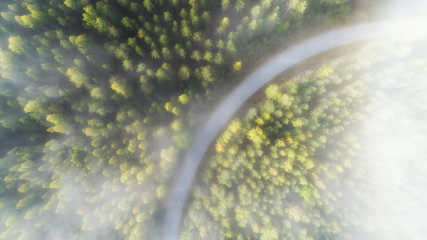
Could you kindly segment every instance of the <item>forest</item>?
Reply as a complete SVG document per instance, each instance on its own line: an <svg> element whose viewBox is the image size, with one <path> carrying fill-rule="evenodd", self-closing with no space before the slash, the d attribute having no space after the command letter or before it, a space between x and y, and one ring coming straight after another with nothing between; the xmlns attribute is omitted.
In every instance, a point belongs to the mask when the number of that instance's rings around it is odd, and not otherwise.
<svg viewBox="0 0 427 240"><path fill-rule="evenodd" d="M216 141L206 165L199 175L184 223L183 239L376 239L423 239L423 223L406 219L415 208L401 202L424 202L427 198L427 192L422 186L427 182L425 148L419 144L425 143L425 103L423 94L425 83L420 85L427 75L426 69L427 57L425 50L420 52L421 40L399 40L379 41L361 47L355 55L354 51L339 50L340 56L304 69L295 76L282 75L249 102L236 118L232 120ZM404 148L405 141L414 141L408 146L410 153L393 152L392 148ZM377 149L372 147L376 140L390 145ZM417 132L409 139L405 135L408 128ZM391 130L383 125L393 122L392 128L405 130ZM388 174L385 178L375 176L379 174ZM396 135L402 139L392 140ZM403 197L400 192L407 193Z"/></svg>
<svg viewBox="0 0 427 240"><path fill-rule="evenodd" d="M0 5L0 239L160 239L166 206L175 174L197 131L220 100L263 61L303 38L352 22L356 12L369 18L369 13L361 7L363 1L347 0L113 0L1 0ZM426 61L407 48L408 43L390 42L399 51L376 53L376 45L370 45L360 52L332 60L321 59L321 63L297 73L282 76L251 99L220 134L209 152L199 173L182 224L181 239L344 239L371 237L373 229L390 229L362 219L364 215L358 209L370 206L370 189L363 191L355 186L370 185L363 181L366 168L355 163L359 149L363 147L357 129L365 129L364 121L385 97L373 87L376 78L385 79L379 89L394 88L393 76L400 74L402 78L413 79ZM395 88L415 111L425 111L420 99L407 100L416 93L409 83ZM400 68L384 63L385 59L408 63ZM389 65L374 76L364 73L382 65ZM413 162L420 170L426 169L421 160L414 157ZM421 174L413 176L425 181Z"/></svg>

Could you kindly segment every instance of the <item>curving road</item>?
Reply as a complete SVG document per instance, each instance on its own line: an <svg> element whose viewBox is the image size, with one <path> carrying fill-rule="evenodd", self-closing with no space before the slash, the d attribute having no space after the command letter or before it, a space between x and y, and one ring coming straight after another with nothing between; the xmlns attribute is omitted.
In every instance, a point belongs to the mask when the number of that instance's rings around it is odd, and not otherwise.
<svg viewBox="0 0 427 240"><path fill-rule="evenodd" d="M167 211L166 216L163 234L163 239L168 240L174 240L178 239L184 205L192 182L199 165L206 151L220 130L228 121L239 107L255 92L279 74L297 64L311 57L328 50L355 42L377 38L384 38L402 34L420 34L427 37L427 31L422 32L427 25L427 21L411 21L395 21L379 22L347 27L318 36L303 42L279 54L252 73L236 88L235 88L213 113L197 135L192 145L186 155L183 163L174 182Z"/></svg>

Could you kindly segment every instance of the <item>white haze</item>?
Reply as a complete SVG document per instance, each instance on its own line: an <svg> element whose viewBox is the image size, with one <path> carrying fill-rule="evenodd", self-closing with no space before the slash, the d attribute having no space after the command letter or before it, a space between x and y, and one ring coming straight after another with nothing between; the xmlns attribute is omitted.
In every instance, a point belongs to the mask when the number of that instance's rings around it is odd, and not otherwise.
<svg viewBox="0 0 427 240"><path fill-rule="evenodd" d="M423 236L427 236L427 227L423 227L427 214L427 192L425 188L427 181L427 162L418 161L416 166L409 160L421 156L427 156L427 147L426 123L410 115L405 109L404 103L390 93L384 98L382 110L373 115L368 124L372 131L367 133L365 145L370 147L363 155L372 159L366 166L370 168L370 179L372 191L377 195L373 196L380 206L384 206L375 211L364 213L367 219L375 223L384 223L384 228L391 231L388 239L399 238L399 229L413 229L414 236L406 236L406 239L422 239ZM85 187L74 180L80 178L88 178L80 173L71 171L65 174L60 182L58 194L61 198L63 212L69 219L51 219L52 228L48 230L50 239L66 239L69 228L80 228L83 221L88 229L92 229L88 236L83 230L80 239L92 239L102 236L107 237L116 230L113 223L115 219L109 219L108 214L116 210L116 199L130 199L129 206L116 215L127 219L132 213L132 208L138 204L141 208L146 207L148 213L150 207L139 203L141 194L151 187L134 185L130 188L124 184L118 183L119 189L115 190L106 186L112 178L108 179L100 174L89 177L95 182L91 194L85 193ZM403 0L401 1L390 1L390 7L385 15L390 19L421 17L427 12L427 2L419 0ZM88 204L92 206L106 206L101 208L104 212L91 211L87 209L83 214L79 208ZM35 223L23 222L22 229L33 229ZM89 197L100 196L93 204ZM420 92L427 92L427 88L422 88ZM409 185L401 185L403 180ZM378 232L378 236L383 236L383 232ZM113 175L120 175L116 171ZM65 221L66 225L59 225ZM33 208L38 209L40 205Z"/></svg>
<svg viewBox="0 0 427 240"><path fill-rule="evenodd" d="M423 46L412 49L425 63L419 65L419 69L411 70L414 74L405 76L406 67L410 65L404 62L385 67L394 69L396 74L383 75L384 79L378 75L374 87L381 97L377 99L374 112L367 119L360 134L362 141L362 147L357 159L356 166L361 167L366 171L365 185L360 185L367 189L358 189L367 195L369 207L361 210L362 220L370 227L371 235L352 236L356 239L424 239L427 234L427 120L426 102L427 85L426 62L427 56L427 39L423 38ZM386 18L395 20L406 19L427 19L427 1L417 0L390 0L384 14ZM426 26L414 26L415 30L419 32L427 31ZM398 51L392 48L387 50L392 51ZM409 46L407 51L411 51Z"/></svg>
<svg viewBox="0 0 427 240"><path fill-rule="evenodd" d="M427 1L423 0L388 0L384 2L384 7L381 8L382 13L378 13L386 18L389 18L397 20L402 19L425 19L426 15L427 5Z"/></svg>

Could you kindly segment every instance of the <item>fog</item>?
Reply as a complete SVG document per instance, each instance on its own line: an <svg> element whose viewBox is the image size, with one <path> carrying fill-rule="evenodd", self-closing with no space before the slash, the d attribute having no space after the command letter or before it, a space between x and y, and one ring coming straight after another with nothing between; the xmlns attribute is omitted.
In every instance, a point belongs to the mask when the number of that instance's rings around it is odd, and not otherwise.
<svg viewBox="0 0 427 240"><path fill-rule="evenodd" d="M191 183L204 154L211 142L218 133L221 128L248 97L281 72L286 70L292 66L324 51L360 40L390 37L411 38L421 35L417 32L421 26L425 25L424 21L409 22L405 21L395 21L391 22L382 22L360 26L345 28L325 34L302 43L280 54L253 73L229 95L215 111L199 133L184 160L184 164L181 169L175 182L168 208L164 233L164 239L177 239L179 234L180 219L183 213L183 207L190 189ZM366 146L372 147L382 153L385 153L384 144L384 139L380 139L374 142L367 142ZM374 218L374 222L382 220L384 216L375 212L371 215L368 210L361 209L361 212L370 218ZM377 176L387 176L387 173L382 173L377 165L368 166L369 171L378 172ZM406 45L400 49L396 49L396 56L408 53L407 48L411 45ZM366 157L363 157L363 161L375 161L375 154L368 151ZM378 183L386 182L384 179L365 179L373 182L372 186ZM385 104L379 106L379 115L382 116L382 111L387 109ZM390 85L383 86L379 83L377 91L383 91ZM374 122L378 121L376 115L372 115L368 122ZM404 134L396 133L396 137L401 138L408 135ZM374 199L383 197L387 198L391 196L374 195ZM386 82L396 83L398 80L386 79ZM377 139L370 136L361 136L370 140ZM399 99L395 96L387 96L391 99ZM381 132L375 135L385 136ZM379 49L371 49L371 51L376 51ZM384 123L378 122L380 126ZM388 123L391 120L386 118ZM386 146L393 146L394 143ZM425 36L426 33L420 33ZM384 94L393 94L385 92ZM364 192L363 194L372 194ZM395 129L394 125L391 129Z"/></svg>
<svg viewBox="0 0 427 240"><path fill-rule="evenodd" d="M427 50L424 46L425 38L406 37L398 39L399 45L388 44L394 51L388 54L390 58L388 62L365 74L373 78L372 90L376 97L372 104L373 111L368 116L358 133L362 144L360 149L355 158L355 166L365 171L365 177L357 190L366 196L368 207L361 209L361 216L371 228L369 236L358 236L364 239L422 239L427 234L425 226L427 211L427 191L425 187L427 182L427 131L425 99L427 74L426 70ZM388 51L385 47L378 47L373 49L378 52ZM413 59L405 58L412 55Z"/></svg>
<svg viewBox="0 0 427 240"><path fill-rule="evenodd" d="M65 170L58 180L55 189L41 197L40 204L31 207L25 217L21 219L14 213L16 206L2 206L2 222L8 222L8 226L0 226L0 237L11 232L27 232L21 239L30 239L38 236L40 229L37 229L38 222L48 221L51 227L44 230L50 239L67 239L76 232L82 233L75 238L88 239L120 237L116 223L122 219L124 224L131 219L135 224L129 231L151 232L152 236L134 235L142 238L159 237L163 228L164 239L178 239L181 221L187 214L183 207L191 192L189 188L200 162L209 145L221 128L245 100L264 84L282 71L323 51L352 42L356 32L346 31L346 40L341 43L335 38L322 39L329 46L316 49L320 44L313 39L311 48L305 45L293 49L293 57L276 62L274 68L266 67L254 77L255 85L241 84L238 91L249 93L242 97L230 97L214 114L207 124L214 124L215 128L209 125L202 130L186 158L191 160L185 162L173 189L169 204L154 200L158 183L153 175L146 176L143 184L129 184L111 180L122 178L120 168L105 173L101 166L95 166L90 175L72 168ZM361 185L360 194L369 194L373 200L368 202L369 208L361 209L361 216L372 224L371 235L354 236L361 239L423 239L427 234L427 204L427 120L426 109L427 75L421 71L419 75L406 79L392 78L393 74L388 77L387 83L383 83L380 78L375 86L382 97L373 105L377 111L372 112L358 135L362 140L361 150L357 155L358 161L356 165L366 170L368 176ZM415 0L385 0L383 11L378 12L379 20L387 19L395 21L412 19L423 20L427 11L427 1ZM384 29L372 28L368 33L380 36L390 31L394 34L402 32L402 38L408 38L408 33L415 34L424 30L427 25L422 21L411 24L384 25ZM18 79L23 73L11 67L5 67L0 72L2 74L15 75L15 81L2 80L15 86L22 97L34 97L38 94L29 85L25 85ZM167 214L165 225L138 225L142 218L153 218L146 222L155 223L163 222L151 216L163 204L171 208ZM51 163L50 167L55 167L56 153L65 149L58 149L45 155L45 161ZM157 140L162 147L171 145L171 132L165 134ZM43 214L48 205L57 205L56 212L46 213L44 218L31 216ZM427 49L418 47L410 50L427 59ZM66 136L53 139L61 143L73 138L73 133ZM134 208L147 215L133 216ZM9 66L10 63L1 63L4 59L0 50L0 65ZM393 86L401 81L411 81L407 85ZM180 169L171 165L169 174ZM45 171L46 177L50 177L52 173L51 169ZM419 68L427 68L426 64L420 64ZM56 79L46 79L50 83L54 83ZM59 96L53 96L51 101L56 101ZM144 198L151 198L145 203ZM34 65L39 64L35 58ZM283 67L278 70L272 70L278 67ZM35 185L43 185L35 181ZM71 59L75 56L65 56ZM135 159L141 158L135 154ZM145 116L136 116L141 119Z"/></svg>
<svg viewBox="0 0 427 240"><path fill-rule="evenodd" d="M358 190L369 196L368 208L361 209L362 217L371 227L371 235L354 236L358 239L424 239L427 234L426 222L427 210L427 148L427 113L426 109L427 75L426 69L427 53L426 38L420 38L416 41L418 35L425 34L425 26L420 25L415 27L417 34L400 36L400 48L387 49L383 47L372 50L379 52L390 51L403 59L396 58L385 66L380 66L367 74L375 78L373 87L379 97L373 105L375 110L369 115L359 133L362 140L361 150L356 155L356 166L366 170L366 178ZM427 1L416 0L408 1L390 1L385 16L390 19L413 19L424 20L427 16ZM413 55L416 60L410 63L404 61L404 56ZM389 72L383 72L387 67Z"/></svg>
<svg viewBox="0 0 427 240"><path fill-rule="evenodd" d="M427 2L424 0L387 0L383 2L383 6L378 14L383 17L393 19L406 19L410 18L415 19L425 19L426 17Z"/></svg>
<svg viewBox="0 0 427 240"><path fill-rule="evenodd" d="M368 235L358 236L365 239L399 239L403 237L417 239L424 234L423 223L426 208L424 203L426 192L420 191L420 181L427 177L426 172L419 173L420 167L410 167L416 165L408 161L416 156L423 156L426 136L418 129L426 129L425 123L417 121L406 114L405 110L406 106L395 92L388 92L387 88L395 86L386 86L380 84L374 85L384 98L380 99L375 114L368 116L366 129L372 125L381 127L362 132L360 137L364 140L361 151L357 155L360 160L356 165L361 165L369 173L369 177L364 180L369 189L357 189L373 198L368 201L369 209L360 209L361 215L373 224ZM325 50L355 41L375 37L397 36L410 39L414 37L425 36L427 32L422 31L426 23L423 15L426 5L424 1L391 1L386 3L386 11L382 13L385 19L395 21L390 24L373 25L364 32L356 27L340 30L333 34L334 41L317 38L311 39L312 45L294 47L286 52L289 56L283 57L281 61L277 60L268 63L251 75L234 91L230 95L214 113L199 134L185 159L174 186L166 218L165 230L164 235L165 239L177 239L183 206L188 194L190 184L200 161L213 137L226 122L234 111L245 101L247 97L236 97L245 94L249 96L275 75L277 69L284 70L296 63ZM397 51L397 55L404 54L407 49L388 49ZM353 38L350 40L344 39L346 29ZM421 176L416 182L412 181L411 175ZM397 83L399 79L387 79L386 82ZM422 82L412 82L413 86L422 85ZM415 49L420 53L427 49ZM417 22L405 22L408 20L416 20ZM422 165L423 159L416 161ZM405 48L412 48L409 44ZM421 89L421 93L427 89ZM403 179L409 179L406 183ZM262 73L263 70L269 74Z"/></svg>

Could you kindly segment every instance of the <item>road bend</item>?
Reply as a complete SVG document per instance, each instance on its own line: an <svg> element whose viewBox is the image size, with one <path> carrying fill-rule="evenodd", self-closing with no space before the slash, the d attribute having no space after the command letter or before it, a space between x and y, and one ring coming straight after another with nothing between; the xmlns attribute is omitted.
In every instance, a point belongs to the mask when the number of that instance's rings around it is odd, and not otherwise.
<svg viewBox="0 0 427 240"><path fill-rule="evenodd" d="M346 27L320 35L302 42L282 52L265 63L259 68L247 76L223 101L212 114L196 136L194 141L186 154L178 173L174 179L167 210L163 232L163 240L177 240L179 237L183 208L188 196L192 182L205 153L219 132L222 128L245 101L258 90L281 73L287 70L295 65L321 53L335 48L365 40L378 39L410 34L427 35L426 27L427 21L421 20L408 20L404 21L386 21Z"/></svg>

